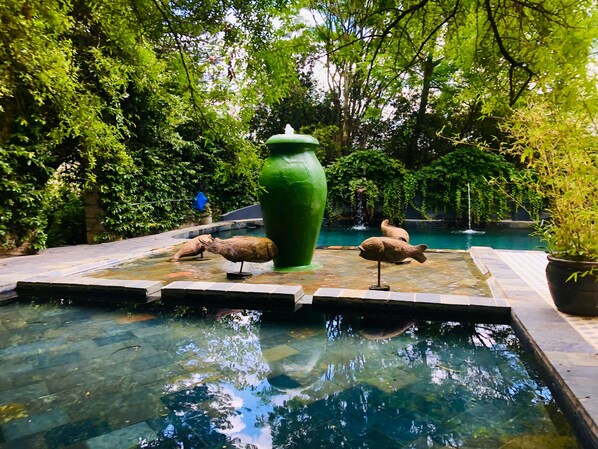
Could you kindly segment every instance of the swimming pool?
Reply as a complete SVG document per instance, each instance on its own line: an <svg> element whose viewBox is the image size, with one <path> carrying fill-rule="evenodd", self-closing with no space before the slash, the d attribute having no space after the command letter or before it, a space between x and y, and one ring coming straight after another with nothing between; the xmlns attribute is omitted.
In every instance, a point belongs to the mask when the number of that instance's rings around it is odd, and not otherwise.
<svg viewBox="0 0 598 449"><path fill-rule="evenodd" d="M410 237L410 243L415 244L425 243L431 249L469 250L472 246L487 246L497 249L526 250L543 250L543 244L538 238L529 235L530 230L513 228L507 229L488 229L482 234L464 234L448 228L407 227ZM363 230L356 230L349 227L333 227L323 226L316 246L356 246L369 237L380 236L381 232L379 227L373 227ZM244 235L265 236L264 228L255 228L242 231ZM218 233L219 238L227 238L239 233L239 231L226 231Z"/></svg>
<svg viewBox="0 0 598 449"><path fill-rule="evenodd" d="M577 443L549 391L527 359L509 326L421 321L374 316L325 315L299 311L290 315L238 310L208 310L201 316L181 314L185 309L165 310L147 307L141 310L108 309L46 303L17 303L0 308L0 339L3 375L0 381L0 446L59 449L71 446L93 449L133 447L154 448L379 448L480 447L488 448L544 447L577 448Z"/></svg>

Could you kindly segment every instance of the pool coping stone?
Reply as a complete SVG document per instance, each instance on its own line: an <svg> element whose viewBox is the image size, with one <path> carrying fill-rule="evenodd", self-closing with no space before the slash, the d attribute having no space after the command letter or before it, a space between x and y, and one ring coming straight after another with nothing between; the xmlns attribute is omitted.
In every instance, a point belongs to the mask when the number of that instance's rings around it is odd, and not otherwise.
<svg viewBox="0 0 598 449"><path fill-rule="evenodd" d="M17 282L17 293L22 296L56 297L73 299L94 302L100 301L126 303L145 303L156 299L163 286L163 282L144 280L125 280L79 277L59 277L53 278L45 277Z"/></svg>
<svg viewBox="0 0 598 449"><path fill-rule="evenodd" d="M378 312L382 311L400 313L412 313L429 314L433 316L458 317L465 319L477 320L481 319L493 322L508 322L511 312L510 307L504 299L472 296L448 295L425 293L403 292L333 288L319 288L313 295L312 305L315 310L334 312L348 311L371 312Z"/></svg>
<svg viewBox="0 0 598 449"><path fill-rule="evenodd" d="M258 309L266 308L271 309L295 310L301 306L300 301L304 294L302 286L271 284L229 283L213 282L201 282L175 281L161 288L161 302L166 305L180 305L204 307L224 307Z"/></svg>

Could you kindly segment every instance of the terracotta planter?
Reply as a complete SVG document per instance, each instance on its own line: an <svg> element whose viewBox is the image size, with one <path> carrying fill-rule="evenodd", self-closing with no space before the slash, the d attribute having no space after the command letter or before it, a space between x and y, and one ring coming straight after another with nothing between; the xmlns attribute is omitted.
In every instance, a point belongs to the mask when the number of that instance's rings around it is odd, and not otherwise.
<svg viewBox="0 0 598 449"><path fill-rule="evenodd" d="M598 262L583 262L560 259L548 256L549 263L546 269L546 274L549 288L553 299L558 310L562 312L574 315L587 316L598 316L598 282L596 278L598 275ZM578 276L576 281L572 279L567 282L571 275L577 272L581 274L588 271L593 268L595 275L588 274L584 277Z"/></svg>

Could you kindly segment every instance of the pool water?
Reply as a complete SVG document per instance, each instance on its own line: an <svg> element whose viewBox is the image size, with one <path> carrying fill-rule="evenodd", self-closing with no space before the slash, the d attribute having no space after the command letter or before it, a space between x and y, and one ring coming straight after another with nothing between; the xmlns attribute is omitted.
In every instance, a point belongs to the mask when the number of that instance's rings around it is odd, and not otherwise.
<svg viewBox="0 0 598 449"><path fill-rule="evenodd" d="M252 448L419 448L442 447L479 448L574 448L579 447L551 394L521 350L511 328L503 325L445 323L372 316L358 317L298 312L290 316L253 311L229 310L206 311L204 316L184 315L185 308L164 311L150 308L139 310L108 309L56 304L17 303L0 308L0 354L3 374L0 381L0 448L67 448Z"/></svg>
<svg viewBox="0 0 598 449"><path fill-rule="evenodd" d="M490 229L481 234L467 234L448 228L410 228L406 228L410 235L410 243L414 245L424 243L431 249L467 250L474 246L487 246L496 249L525 250L542 250L544 244L536 237L529 235L530 230L524 229ZM365 239L376 236L381 236L380 227L371 227L364 230L358 230L347 227L331 227L323 226L316 246L357 246ZM265 236L264 228L255 228L245 231L248 235ZM239 231L218 232L218 237L226 238L239 233Z"/></svg>

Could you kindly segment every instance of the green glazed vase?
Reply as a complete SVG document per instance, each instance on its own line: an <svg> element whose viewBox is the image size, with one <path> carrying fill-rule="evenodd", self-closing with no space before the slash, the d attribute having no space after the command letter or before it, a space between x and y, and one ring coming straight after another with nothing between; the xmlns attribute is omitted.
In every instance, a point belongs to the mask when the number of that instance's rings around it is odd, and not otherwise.
<svg viewBox="0 0 598 449"><path fill-rule="evenodd" d="M263 189L259 196L266 234L277 246L278 253L274 260L274 267L279 268L310 266L324 214L327 195L327 185L324 171L314 152L320 143L313 136L297 134L286 135L282 134L273 136L265 142L271 154L266 160L260 176L259 182Z"/></svg>

